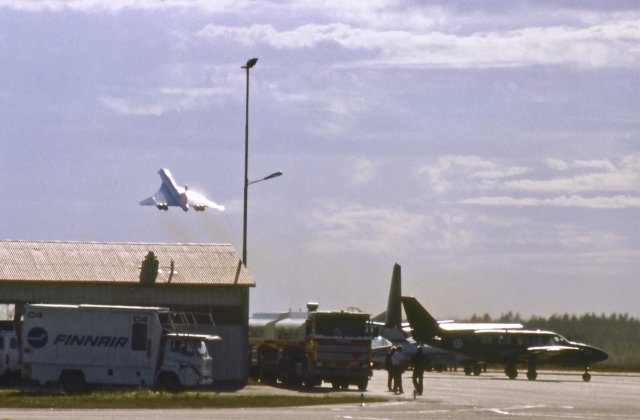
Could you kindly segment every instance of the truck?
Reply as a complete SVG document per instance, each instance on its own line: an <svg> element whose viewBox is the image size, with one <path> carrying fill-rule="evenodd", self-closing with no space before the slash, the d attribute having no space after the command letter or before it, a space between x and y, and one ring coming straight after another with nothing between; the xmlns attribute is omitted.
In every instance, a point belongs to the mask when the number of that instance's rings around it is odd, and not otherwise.
<svg viewBox="0 0 640 420"><path fill-rule="evenodd" d="M302 386L309 387L320 386L323 382L330 383L333 389L345 389L354 384L361 391L365 391L372 373L371 366L371 339L370 318L368 314L351 311L317 311L318 304L312 303L307 305L307 311L254 314L249 321L250 376L258 381L270 383L280 382L287 386Z"/></svg>
<svg viewBox="0 0 640 420"><path fill-rule="evenodd" d="M19 377L20 367L18 343L15 331L11 330L0 330L0 377L6 379L12 379Z"/></svg>
<svg viewBox="0 0 640 420"><path fill-rule="evenodd" d="M66 393L83 393L98 385L146 386L174 392L186 387L206 386L212 383L212 360L207 351L206 342L221 340L215 335L189 333L188 323L178 322L179 318L167 308L151 307L92 305L25 304L21 330L22 379L43 384L57 383Z"/></svg>

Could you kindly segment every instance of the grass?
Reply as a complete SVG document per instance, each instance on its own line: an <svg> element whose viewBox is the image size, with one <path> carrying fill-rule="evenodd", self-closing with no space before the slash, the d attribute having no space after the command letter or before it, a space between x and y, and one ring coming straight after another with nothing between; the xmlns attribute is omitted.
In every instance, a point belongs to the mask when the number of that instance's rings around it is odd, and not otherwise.
<svg viewBox="0 0 640 420"><path fill-rule="evenodd" d="M12 390L8 391L0 391L0 407L9 408L88 409L169 409L192 408L228 408L251 407L283 407L336 404L361 404L360 395L335 395L329 394L317 396L290 395L286 396L276 395L241 395L233 393L200 392L167 393L142 389L133 391L100 391L82 395L74 395L47 393L30 393ZM387 401L382 397L365 397L366 403Z"/></svg>

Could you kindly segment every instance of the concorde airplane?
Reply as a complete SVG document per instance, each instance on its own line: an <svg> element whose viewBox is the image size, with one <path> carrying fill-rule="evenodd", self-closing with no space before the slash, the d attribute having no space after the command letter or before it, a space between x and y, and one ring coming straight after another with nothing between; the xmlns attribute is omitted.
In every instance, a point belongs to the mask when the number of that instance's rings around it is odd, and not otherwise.
<svg viewBox="0 0 640 420"><path fill-rule="evenodd" d="M411 328L413 336L416 341L461 354L476 363L497 363L505 366L505 373L511 380L518 376L517 365L524 364L527 368L527 378L534 381L537 377L537 365L544 364L585 368L583 380L588 381L592 378L589 372L591 363L605 360L609 357L603 350L585 344L573 342L554 332L537 330L484 328L481 324L459 324L453 329L446 323L438 323L415 298L402 296L401 300Z"/></svg>
<svg viewBox="0 0 640 420"><path fill-rule="evenodd" d="M184 211L188 211L190 207L197 211L204 211L207 207L217 209L223 211L225 207L209 200L201 194L189 189L187 185L183 188L177 185L168 169L162 168L158 172L162 180L160 188L155 194L141 201L139 204L143 206L150 205L156 206L160 210L168 211L169 206L180 206Z"/></svg>

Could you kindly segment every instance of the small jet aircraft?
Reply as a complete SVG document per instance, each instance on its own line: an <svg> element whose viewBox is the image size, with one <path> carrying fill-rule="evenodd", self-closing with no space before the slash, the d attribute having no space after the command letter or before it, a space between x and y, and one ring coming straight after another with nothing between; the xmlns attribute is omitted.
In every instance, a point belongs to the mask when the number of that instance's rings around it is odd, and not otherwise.
<svg viewBox="0 0 640 420"><path fill-rule="evenodd" d="M168 211L169 206L180 206L184 211L188 211L191 206L196 211L204 211L206 207L218 209L223 212L224 206L214 203L195 191L189 190L187 185L183 188L177 185L168 169L162 168L158 172L162 180L160 188L155 194L141 201L139 204L143 206L150 205L154 205L160 210Z"/></svg>
<svg viewBox="0 0 640 420"><path fill-rule="evenodd" d="M438 323L415 298L402 296L401 300L416 341L428 344L464 355L476 363L484 362L505 364L505 375L514 380L518 376L517 367L518 363L527 365L527 378L534 381L537 377L537 365L544 364L584 367L585 371L582 377L585 382L592 378L589 372L591 363L605 360L609 357L603 350L585 344L572 342L554 332L537 330L482 328L483 324L458 324L457 328L447 329L448 323Z"/></svg>

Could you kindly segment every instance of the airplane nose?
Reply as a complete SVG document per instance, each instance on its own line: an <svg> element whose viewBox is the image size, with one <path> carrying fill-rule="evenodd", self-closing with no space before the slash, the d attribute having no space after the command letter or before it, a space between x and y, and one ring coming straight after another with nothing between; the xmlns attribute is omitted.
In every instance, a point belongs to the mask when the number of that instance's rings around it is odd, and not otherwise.
<svg viewBox="0 0 640 420"><path fill-rule="evenodd" d="M604 351L600 349L594 347L590 347L589 350L590 355L590 359L595 362L597 362L605 360L608 358L608 354Z"/></svg>

